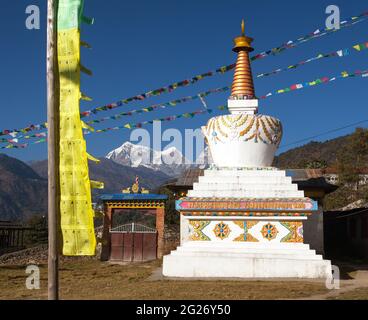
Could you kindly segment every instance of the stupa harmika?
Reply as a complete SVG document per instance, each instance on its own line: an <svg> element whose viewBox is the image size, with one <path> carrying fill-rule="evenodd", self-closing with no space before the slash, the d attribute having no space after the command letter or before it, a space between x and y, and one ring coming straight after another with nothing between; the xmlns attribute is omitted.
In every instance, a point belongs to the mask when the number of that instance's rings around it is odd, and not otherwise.
<svg viewBox="0 0 368 320"><path fill-rule="evenodd" d="M283 170L271 167L274 156L282 137L282 126L280 120L270 116L258 114L258 100L255 94L249 56L253 39L244 35L244 22L242 22L242 35L235 38L233 51L238 54L231 94L227 104L230 114L211 118L202 129L213 157L214 165L205 171L188 195L176 202L176 208L180 213L180 237L181 245L163 259L163 275L175 277L271 277L325 278L331 276L331 262L324 259L303 242L303 223L311 213L317 211L317 202L303 196L304 192L299 190Z"/></svg>

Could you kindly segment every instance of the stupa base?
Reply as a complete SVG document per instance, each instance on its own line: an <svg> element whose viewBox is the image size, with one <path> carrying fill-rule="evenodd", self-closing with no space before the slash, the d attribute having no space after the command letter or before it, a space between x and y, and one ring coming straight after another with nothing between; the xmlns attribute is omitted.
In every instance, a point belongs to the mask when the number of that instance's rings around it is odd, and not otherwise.
<svg viewBox="0 0 368 320"><path fill-rule="evenodd" d="M169 277L196 278L308 278L330 278L332 273L330 260L323 260L321 256L316 254L314 250L309 250L309 245L303 244L291 244L280 246L274 246L246 245L229 247L227 246L212 246L186 243L163 258L163 275Z"/></svg>
<svg viewBox="0 0 368 320"><path fill-rule="evenodd" d="M304 192L299 190L285 171L272 168L230 168L205 169L204 175L199 178L198 182L193 184L193 190L188 191L187 196L176 201L176 210L180 212L180 246L169 255L163 258L163 275L170 277L205 278L330 278L332 274L331 262L322 258L304 242L303 231L303 223L307 220L309 215L318 209L317 202L304 196Z"/></svg>

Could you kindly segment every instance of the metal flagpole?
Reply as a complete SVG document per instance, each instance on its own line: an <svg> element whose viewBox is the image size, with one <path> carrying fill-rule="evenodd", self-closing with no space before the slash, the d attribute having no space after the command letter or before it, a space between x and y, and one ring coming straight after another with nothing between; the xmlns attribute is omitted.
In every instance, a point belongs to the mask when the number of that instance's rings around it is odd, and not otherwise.
<svg viewBox="0 0 368 320"><path fill-rule="evenodd" d="M57 49L57 16L58 0L48 0L47 25L47 111L48 133L48 248L48 300L57 300L59 297L58 269L59 249L58 245L59 229L59 195L60 191L59 182L59 91L58 72Z"/></svg>

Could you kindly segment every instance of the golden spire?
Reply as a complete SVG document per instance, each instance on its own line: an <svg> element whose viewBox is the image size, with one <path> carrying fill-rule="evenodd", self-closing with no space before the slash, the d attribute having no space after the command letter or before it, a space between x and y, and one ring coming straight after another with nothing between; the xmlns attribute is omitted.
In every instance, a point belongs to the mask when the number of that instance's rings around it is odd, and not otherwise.
<svg viewBox="0 0 368 320"><path fill-rule="evenodd" d="M251 46L253 39L249 37L245 36L244 20L242 20L241 27L242 35L234 38L234 46L233 51L239 54L238 56L235 70L231 96L235 98L242 99L255 99L255 93L252 74L251 68L250 64L249 53L254 50Z"/></svg>
<svg viewBox="0 0 368 320"><path fill-rule="evenodd" d="M244 19L243 19L241 24L241 28L242 32L241 36L234 38L234 46L233 51L238 52L239 52L240 49L245 49L249 52L253 51L254 50L251 46L251 42L252 43L254 39L250 37L245 36L245 28Z"/></svg>

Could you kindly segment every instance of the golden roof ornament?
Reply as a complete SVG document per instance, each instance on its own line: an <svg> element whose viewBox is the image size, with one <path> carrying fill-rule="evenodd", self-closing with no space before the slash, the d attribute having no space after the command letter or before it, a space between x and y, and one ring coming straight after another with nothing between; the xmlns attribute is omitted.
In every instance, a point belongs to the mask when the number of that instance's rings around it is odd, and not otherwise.
<svg viewBox="0 0 368 320"><path fill-rule="evenodd" d="M254 39L250 37L245 36L245 26L244 19L243 19L241 24L241 28L242 32L241 36L234 38L234 46L233 50L234 52L238 52L242 50L247 50L245 51L251 52L255 50L251 47L251 43L252 43Z"/></svg>
<svg viewBox="0 0 368 320"><path fill-rule="evenodd" d="M135 178L134 184L133 182L132 186L122 190L122 193L137 193L148 194L149 192L149 190L142 187L140 187L139 182L139 178L137 175Z"/></svg>

